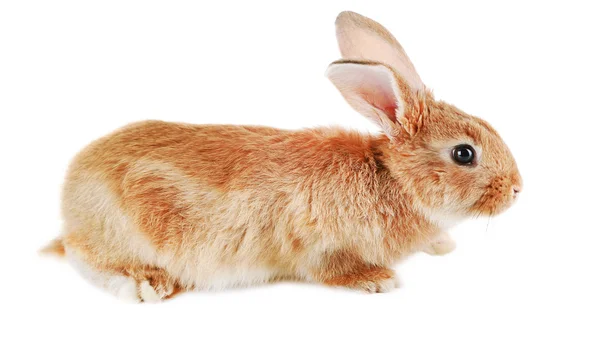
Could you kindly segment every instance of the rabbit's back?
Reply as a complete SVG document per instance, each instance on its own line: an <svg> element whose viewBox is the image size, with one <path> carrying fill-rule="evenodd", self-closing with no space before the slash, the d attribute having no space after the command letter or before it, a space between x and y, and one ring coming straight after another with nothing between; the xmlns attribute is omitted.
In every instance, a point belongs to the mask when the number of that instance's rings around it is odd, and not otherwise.
<svg viewBox="0 0 600 337"><path fill-rule="evenodd" d="M67 246L86 247L86 254L95 255L100 265L117 265L133 260L145 265L159 265L189 284L204 287L220 286L218 279L227 280L222 286L244 279L244 283L277 277L298 276L310 271L301 261L316 261L325 248L323 244L324 229L312 208L321 196L313 188L315 184L328 184L322 179L324 170L340 171L341 165L335 165L335 155L347 162L349 154L338 150L341 144L349 151L367 151L363 137L357 134L345 134L336 139L334 130L287 131L264 127L222 126L195 126L152 121L130 125L89 145L73 161L66 180L63 198L63 211L65 219L64 239ZM338 187L346 177L339 177Z"/></svg>

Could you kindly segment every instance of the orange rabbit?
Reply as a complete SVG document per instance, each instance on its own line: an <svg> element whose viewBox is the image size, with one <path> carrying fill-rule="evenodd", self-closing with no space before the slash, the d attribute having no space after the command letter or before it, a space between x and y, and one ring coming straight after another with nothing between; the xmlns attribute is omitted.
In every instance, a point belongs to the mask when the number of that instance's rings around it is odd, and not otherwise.
<svg viewBox="0 0 600 337"><path fill-rule="evenodd" d="M433 254L445 254L455 247L445 230L460 220L477 215L496 215L511 206L522 186L516 162L498 134L489 124L435 98L425 87L408 57L393 36L378 23L352 12L342 12L336 20L337 36L343 60L332 63L326 74L350 105L381 128L381 135L369 135L332 127L291 131L262 127L222 125L194 125L149 121L132 124L92 143L75 157L68 172L63 193L64 228L61 236L45 250L64 254L85 277L118 296L136 301L159 301L181 290L214 289L288 278L384 293L397 285L392 265L413 252L424 250Z"/></svg>

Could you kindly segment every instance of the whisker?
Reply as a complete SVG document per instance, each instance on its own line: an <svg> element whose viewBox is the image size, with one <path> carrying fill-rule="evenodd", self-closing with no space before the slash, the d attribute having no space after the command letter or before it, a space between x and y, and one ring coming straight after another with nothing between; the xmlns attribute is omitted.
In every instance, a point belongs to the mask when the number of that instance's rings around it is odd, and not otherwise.
<svg viewBox="0 0 600 337"><path fill-rule="evenodd" d="M476 218L477 219L482 215L483 211L483 209L479 209L477 213Z"/></svg>

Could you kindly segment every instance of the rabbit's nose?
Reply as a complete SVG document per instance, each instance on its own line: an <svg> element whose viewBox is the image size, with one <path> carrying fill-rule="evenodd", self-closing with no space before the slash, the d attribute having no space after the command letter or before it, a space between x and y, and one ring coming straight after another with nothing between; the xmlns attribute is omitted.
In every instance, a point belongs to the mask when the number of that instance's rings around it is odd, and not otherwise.
<svg viewBox="0 0 600 337"><path fill-rule="evenodd" d="M521 191L521 187L516 185L514 185L512 189L513 191L513 197L516 198L517 196Z"/></svg>

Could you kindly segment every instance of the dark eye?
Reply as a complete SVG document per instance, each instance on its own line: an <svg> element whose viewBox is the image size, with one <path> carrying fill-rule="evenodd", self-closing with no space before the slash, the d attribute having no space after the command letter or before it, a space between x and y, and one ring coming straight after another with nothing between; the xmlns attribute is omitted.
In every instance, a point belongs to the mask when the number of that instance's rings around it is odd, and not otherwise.
<svg viewBox="0 0 600 337"><path fill-rule="evenodd" d="M452 157L455 162L460 165L471 165L475 158L475 151L472 146L466 144L456 145L452 151Z"/></svg>

